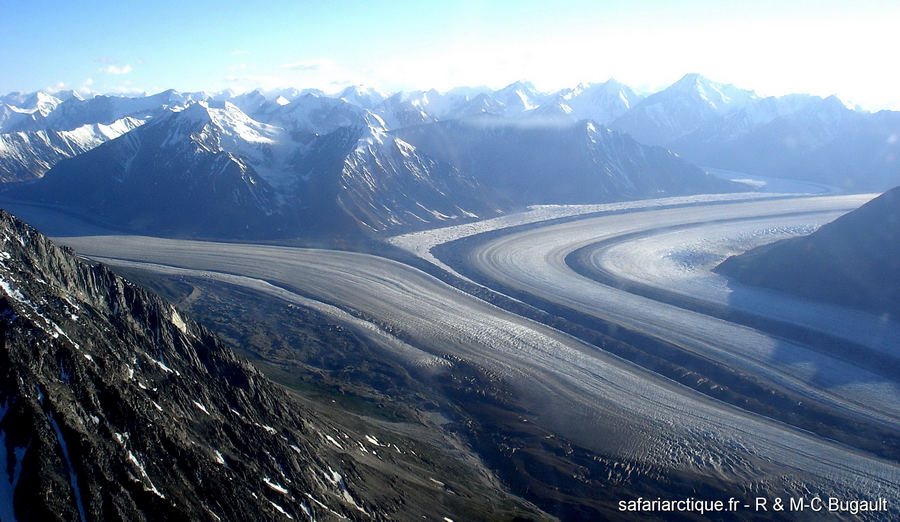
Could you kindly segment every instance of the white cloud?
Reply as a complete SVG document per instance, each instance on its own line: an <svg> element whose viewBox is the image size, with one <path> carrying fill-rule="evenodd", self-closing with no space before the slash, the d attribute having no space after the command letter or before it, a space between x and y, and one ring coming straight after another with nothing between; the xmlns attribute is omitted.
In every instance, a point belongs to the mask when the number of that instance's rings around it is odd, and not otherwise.
<svg viewBox="0 0 900 522"><path fill-rule="evenodd" d="M313 71L330 70L335 68L335 63L330 60L305 60L291 63L283 64L279 66L282 69L287 69L297 71Z"/></svg>
<svg viewBox="0 0 900 522"><path fill-rule="evenodd" d="M146 96L147 92L143 89L136 87L131 86L130 82L125 82L125 83L115 86L110 87L109 92L112 93L119 94L127 96Z"/></svg>
<svg viewBox="0 0 900 522"><path fill-rule="evenodd" d="M91 97L94 93L92 87L95 81L91 78L86 78L82 83L82 85L75 90L81 95L85 97Z"/></svg>
<svg viewBox="0 0 900 522"><path fill-rule="evenodd" d="M129 64L122 67L117 67L113 65L109 66L99 70L105 74L118 75L126 74L131 72L132 68Z"/></svg>

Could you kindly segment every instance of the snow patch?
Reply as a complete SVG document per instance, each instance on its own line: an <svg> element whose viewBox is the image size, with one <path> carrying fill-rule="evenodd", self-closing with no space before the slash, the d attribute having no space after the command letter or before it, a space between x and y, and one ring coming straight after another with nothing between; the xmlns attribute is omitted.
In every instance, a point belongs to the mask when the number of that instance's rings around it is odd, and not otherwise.
<svg viewBox="0 0 900 522"><path fill-rule="evenodd" d="M192 402L202 411L207 415L210 416L210 414L206 407L197 401L193 400Z"/></svg>
<svg viewBox="0 0 900 522"><path fill-rule="evenodd" d="M262 425L254 422L254 426L260 427L261 428L268 432L268 433L273 435L277 433L276 429L270 426Z"/></svg>
<svg viewBox="0 0 900 522"><path fill-rule="evenodd" d="M165 496L161 494L155 486L154 486L143 465L134 455L131 451L128 451L128 455L127 460L133 464L140 472L143 478L147 480L145 484L144 481L141 481L143 485L145 490L152 492L161 498L165 500Z"/></svg>
<svg viewBox="0 0 900 522"><path fill-rule="evenodd" d="M282 486L278 484L273 481L268 477L264 477L264 481L268 487L278 492L286 495L288 494L288 490Z"/></svg>
<svg viewBox="0 0 900 522"><path fill-rule="evenodd" d="M69 473L70 483L73 489L77 507L81 521L86 522L85 512L83 502L74 467L69 454L66 442L56 421L49 412L47 418L53 429L56 435L62 451Z"/></svg>
<svg viewBox="0 0 900 522"><path fill-rule="evenodd" d="M152 362L156 364L159 368L168 373L173 373L177 376L180 376L180 374L177 370L173 370L161 361L154 359L147 354L147 358Z"/></svg>
<svg viewBox="0 0 900 522"><path fill-rule="evenodd" d="M368 514L361 506L359 506L348 490L345 482L341 474L337 472L329 466L328 469L331 476L330 477L326 475L326 479L335 486L339 486L341 489L342 496L345 501L355 507L359 511L363 513Z"/></svg>
<svg viewBox="0 0 900 522"><path fill-rule="evenodd" d="M5 431L0 430L0 473L8 472L8 480L0 474L0 519L4 522L9 521L16 522L14 510L14 492L21 475L23 459L28 447L15 447L11 455L7 448ZM0 404L0 422L8 411L8 406L5 404ZM14 459L11 467L10 458Z"/></svg>
<svg viewBox="0 0 900 522"><path fill-rule="evenodd" d="M188 333L186 324L178 312L173 308L171 311L171 321L183 334L187 335Z"/></svg>
<svg viewBox="0 0 900 522"><path fill-rule="evenodd" d="M286 510L277 504L271 501L268 502L278 511L288 518L288 519L292 520L294 519L292 516L288 514Z"/></svg>
<svg viewBox="0 0 900 522"><path fill-rule="evenodd" d="M340 449L343 450L343 448L332 436L328 435L323 435L325 439Z"/></svg>

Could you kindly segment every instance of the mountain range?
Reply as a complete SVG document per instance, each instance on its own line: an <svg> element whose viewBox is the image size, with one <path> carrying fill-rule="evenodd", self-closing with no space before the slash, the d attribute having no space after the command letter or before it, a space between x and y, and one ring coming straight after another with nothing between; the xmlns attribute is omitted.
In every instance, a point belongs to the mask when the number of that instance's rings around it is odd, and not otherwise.
<svg viewBox="0 0 900 522"><path fill-rule="evenodd" d="M854 191L879 191L900 184L897 156L900 113L885 111L873 114L847 108L839 99L802 95L759 97L754 92L689 74L667 88L648 97L614 80L544 94L524 80L501 89L457 88L443 93L433 90L387 94L357 85L330 96L316 90L208 94L165 91L151 96L127 98L100 95L85 99L75 93L11 93L0 104L0 180L4 181L4 197L62 207L114 227L145 233L198 237L283 238L312 235L391 233L493 216L535 204L591 203L699 193L749 190L705 174L705 168L810 181Z"/></svg>
<svg viewBox="0 0 900 522"><path fill-rule="evenodd" d="M470 174L482 184L518 205L551 204L581 204L688 194L744 191L746 187L710 175L664 148L642 145L627 134L610 130L590 120L574 122L540 123L485 114L478 116L401 129L392 132L427 154Z"/></svg>

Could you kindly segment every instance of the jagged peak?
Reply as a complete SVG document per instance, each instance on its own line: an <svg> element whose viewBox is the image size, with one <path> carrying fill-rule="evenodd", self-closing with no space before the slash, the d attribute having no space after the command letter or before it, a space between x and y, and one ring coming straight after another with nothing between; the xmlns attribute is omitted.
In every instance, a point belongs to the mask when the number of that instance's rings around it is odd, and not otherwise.
<svg viewBox="0 0 900 522"><path fill-rule="evenodd" d="M713 87L721 87L724 85L707 78L698 73L690 73L686 74L666 89L664 90L677 90L681 91L690 90L698 90Z"/></svg>
<svg viewBox="0 0 900 522"><path fill-rule="evenodd" d="M520 79L508 85L500 90L517 90L521 89L536 90L532 82L526 80Z"/></svg>
<svg viewBox="0 0 900 522"><path fill-rule="evenodd" d="M530 98L530 97L541 94L530 81L522 80L518 80L495 92L495 95L506 96L513 95L517 95L521 98L523 95Z"/></svg>
<svg viewBox="0 0 900 522"><path fill-rule="evenodd" d="M210 107L209 102L203 101L197 101L186 105L182 110L174 109L171 111L178 115L182 119L207 123L213 120L209 111ZM227 101L223 103L231 103Z"/></svg>
<svg viewBox="0 0 900 522"><path fill-rule="evenodd" d="M387 95L381 91L373 87L367 86L363 84L357 84L355 85L351 85L343 89L336 97L355 96L374 96L383 99L387 97Z"/></svg>

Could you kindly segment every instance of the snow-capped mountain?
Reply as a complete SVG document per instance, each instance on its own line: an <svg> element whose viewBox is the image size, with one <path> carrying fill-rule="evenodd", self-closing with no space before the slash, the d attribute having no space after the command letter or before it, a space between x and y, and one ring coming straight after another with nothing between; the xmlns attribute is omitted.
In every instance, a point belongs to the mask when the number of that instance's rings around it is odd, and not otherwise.
<svg viewBox="0 0 900 522"><path fill-rule="evenodd" d="M453 117L448 119L458 119L485 114L492 115L502 115L505 111L505 106L500 102L493 98L490 94L482 93L463 104L452 113Z"/></svg>
<svg viewBox="0 0 900 522"><path fill-rule="evenodd" d="M361 230L378 231L495 215L504 206L490 202L473 178L416 151L414 147L384 133L384 125L378 116L340 100L307 95L285 106L273 118L288 129L253 120L230 102L217 103L197 102L155 118L135 130L73 158L60 162L35 184L9 189L7 196L63 206L115 226L144 233L217 237L294 237L298 234L357 233Z"/></svg>
<svg viewBox="0 0 900 522"><path fill-rule="evenodd" d="M379 128L369 127L344 127L316 139L302 154L298 154L295 167L298 177L292 195L298 200L298 211L303 221L320 229L339 228L349 223L369 231L380 232L387 230L408 229L458 220L489 217L500 213L505 207L502 203L496 202L471 176L428 156L409 144Z"/></svg>
<svg viewBox="0 0 900 522"><path fill-rule="evenodd" d="M483 114L490 114L513 118L525 117L539 119L561 119L572 122L582 119L594 119L599 122L607 122L618 117L642 97L623 84L611 80L601 84L580 85L573 89L565 89L556 93L544 93L537 90L531 82L519 81L495 91L484 88L456 88L442 94L434 90L395 95L390 103L374 109L384 116L391 129L439 121L457 119ZM390 115L396 106L401 106L401 112L406 112L406 117L401 119L391 119Z"/></svg>
<svg viewBox="0 0 900 522"><path fill-rule="evenodd" d="M535 122L525 119L511 120L495 116L484 116L398 130L393 133L431 156L451 164L460 171L470 173L483 185L519 205L590 203L696 193L742 190L739 186L714 178L663 148L642 145L627 135L609 130L589 120L572 123Z"/></svg>
<svg viewBox="0 0 900 522"><path fill-rule="evenodd" d="M237 107L246 114L260 121L264 119L263 115L267 114L281 106L282 104L278 103L278 98L272 98L264 94L259 90L255 90L250 92L234 95L231 93L223 93L213 98L217 102L227 102Z"/></svg>
<svg viewBox="0 0 900 522"><path fill-rule="evenodd" d="M820 102L821 98L809 95L798 94L779 97L767 97L753 100L741 109L728 113L713 120L673 142L673 147L677 148L676 144L687 143L715 145L737 139L747 134L779 117L787 116L802 110L809 105Z"/></svg>
<svg viewBox="0 0 900 522"><path fill-rule="evenodd" d="M339 205L360 223L373 230L379 231L411 224L435 224L463 219L482 218L499 214L505 206L490 196L473 177L460 171L449 164L436 160L409 144L378 129L367 128L355 148L345 159L341 175L341 190L337 199Z"/></svg>
<svg viewBox="0 0 900 522"><path fill-rule="evenodd" d="M277 130L254 122L229 103L224 109L214 109L204 102L197 102L178 112L170 112L128 133L80 155L60 162L35 184L21 187L13 192L17 196L73 208L114 225L145 232L207 236L243 236L257 234L285 226L277 221L278 199L270 184L258 174L253 163L267 169L276 156L273 152Z"/></svg>
<svg viewBox="0 0 900 522"><path fill-rule="evenodd" d="M547 203L574 198L586 202L711 190L705 176L687 175L682 186L667 181L672 163L660 152L625 144L627 140L602 129L598 122L611 121L611 129L627 132L641 144L662 143L695 164L768 176L808 179L855 189L881 189L900 182L896 160L896 113L867 114L846 108L839 100L800 95L761 99L751 92L689 74L665 90L645 98L615 80L542 94L529 82L516 82L496 91L482 87L386 94L358 85L328 96L317 90L286 89L243 93L181 93L171 90L151 96L128 98L96 96L85 99L74 93L12 93L3 97L4 133L0 134L0 179L7 182L39 179L62 159L80 155L121 135L130 137L101 154L114 158L108 179L131 179L120 167L127 164L137 179L182 158L178 171L182 183L197 172L197 187L222 188L204 168L231 172L235 181L249 175L232 200L250 205L248 213L283 220L274 228L302 230L312 207L331 209L317 214L321 219L377 230L490 215L510 202ZM178 130L171 115L188 116L198 110L216 132ZM160 151L151 153L140 129L164 119L158 130ZM142 143L141 161L120 159L136 151L121 143ZM656 179L647 169L654 162L665 165ZM490 204L486 203L499 188L507 195ZM85 159L77 164L103 178ZM329 184L314 186L310 180L328 177ZM415 194L424 199L421 208L411 204ZM178 150L170 148L179 140L189 144ZM388 186L400 191L396 196L387 194ZM40 187L64 183L57 178ZM415 180L417 189L400 179ZM442 202L427 194L443 194ZM347 175L345 186L336 180Z"/></svg>
<svg viewBox="0 0 900 522"><path fill-rule="evenodd" d="M56 131L52 130L26 131L0 134L0 181L5 182L25 181L40 178L54 165L64 159L73 157L130 131L143 124L142 120L126 117L109 124L86 124L76 129Z"/></svg>
<svg viewBox="0 0 900 522"><path fill-rule="evenodd" d="M164 113L168 110L182 108L194 101L208 99L209 95L202 93L180 93L174 90L168 90L154 95L141 97L96 96L86 100L79 97L73 97L61 103L48 114L32 113L31 117L13 126L4 128L4 132L47 130L71 130L90 124L100 124L109 125L126 117L144 121Z"/></svg>
<svg viewBox="0 0 900 522"><path fill-rule="evenodd" d="M392 129L435 122L438 117L432 114L430 106L432 102L427 92L417 91L412 93L399 92L388 97L375 107L373 111L385 121L387 128Z"/></svg>
<svg viewBox="0 0 900 522"><path fill-rule="evenodd" d="M573 123L580 120L589 119L602 124L607 124L625 113L644 97L632 89L612 79L604 83L596 84L581 84L572 89L564 89L550 95L536 96L532 97L538 104L517 114L518 117L540 120L547 120ZM493 99L495 103L504 108L481 111L492 114L505 114L509 111L500 102ZM477 114L473 111L466 116Z"/></svg>
<svg viewBox="0 0 900 522"><path fill-rule="evenodd" d="M822 98L806 96L793 96L774 99L762 99L726 117L718 119L671 144L672 149L690 160L702 165L765 176L814 181L853 191L883 191L900 183L900 164L895 160L900 152L896 136L900 135L900 113L887 111L871 114L851 110L835 97Z"/></svg>
<svg viewBox="0 0 900 522"><path fill-rule="evenodd" d="M313 93L307 93L287 104L281 105L262 116L259 120L287 131L295 141L306 143L318 136L330 133L341 127L354 126L365 126L384 127L385 123L377 116L370 111L341 99L317 95Z"/></svg>
<svg viewBox="0 0 900 522"><path fill-rule="evenodd" d="M613 79L603 83L581 84L570 91L562 93L567 105L572 109L572 113L579 119L591 119L601 124L608 125L617 118L621 116L641 101L644 97L629 87Z"/></svg>
<svg viewBox="0 0 900 522"><path fill-rule="evenodd" d="M346 88L334 96L351 104L369 110L371 110L390 96L372 87L367 87L360 85L354 85Z"/></svg>
<svg viewBox="0 0 900 522"><path fill-rule="evenodd" d="M642 143L665 146L716 118L743 108L758 97L751 91L744 90L731 85L725 85L713 82L697 74L689 74L664 90L649 96L609 124L612 129L628 133Z"/></svg>
<svg viewBox="0 0 900 522"><path fill-rule="evenodd" d="M504 109L503 115L509 117L514 117L535 109L539 107L543 101L549 98L547 94L539 92L531 82L519 80L493 93L492 97L503 105Z"/></svg>
<svg viewBox="0 0 900 522"><path fill-rule="evenodd" d="M61 104L63 100L49 94L41 92L36 92L29 95L25 95L21 93L13 93L4 97L0 102L0 133L8 132L8 129L13 129L32 119L44 118Z"/></svg>
<svg viewBox="0 0 900 522"><path fill-rule="evenodd" d="M80 154L138 127L152 118L183 107L197 99L208 99L209 95L202 93L178 93L172 89L152 96L131 98L100 96L85 99L73 91L63 91L51 96L39 92L28 96L6 96L7 104L0 109L0 179L6 182L28 181L39 178L60 160Z"/></svg>

